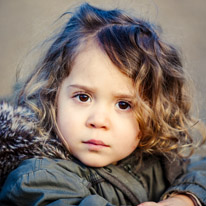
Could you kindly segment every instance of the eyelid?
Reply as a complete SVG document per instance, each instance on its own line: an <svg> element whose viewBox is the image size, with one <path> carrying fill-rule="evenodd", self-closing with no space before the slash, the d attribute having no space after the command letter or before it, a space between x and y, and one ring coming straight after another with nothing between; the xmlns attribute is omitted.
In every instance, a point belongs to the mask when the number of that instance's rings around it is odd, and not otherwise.
<svg viewBox="0 0 206 206"><path fill-rule="evenodd" d="M134 105L134 101L133 101L130 99L131 100L127 99L120 99L116 102L124 102L128 103L131 107Z"/></svg>
<svg viewBox="0 0 206 206"><path fill-rule="evenodd" d="M82 104L87 104L92 102L92 100L90 96L86 94L77 94L72 97L72 99L76 100L74 101Z"/></svg>
<svg viewBox="0 0 206 206"><path fill-rule="evenodd" d="M128 100L124 100L120 99L122 100L118 100L116 104L116 105L120 103L121 102L126 102L124 103L128 104L128 108L124 109L122 109L118 106L121 111L129 111L133 109L134 105L132 101Z"/></svg>
<svg viewBox="0 0 206 206"><path fill-rule="evenodd" d="M91 99L92 99L92 95L89 93L85 91L76 91L72 93L71 97L74 98L78 97L80 95L86 95Z"/></svg>
<svg viewBox="0 0 206 206"><path fill-rule="evenodd" d="M92 96L89 92L85 91L81 90L83 91L75 91L72 93L72 97L73 96L84 94L89 96L90 98Z"/></svg>

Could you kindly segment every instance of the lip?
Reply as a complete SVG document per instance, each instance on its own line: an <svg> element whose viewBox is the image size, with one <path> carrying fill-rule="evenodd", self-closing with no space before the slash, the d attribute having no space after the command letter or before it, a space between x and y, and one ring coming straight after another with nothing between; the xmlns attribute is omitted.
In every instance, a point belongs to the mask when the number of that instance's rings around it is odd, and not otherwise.
<svg viewBox="0 0 206 206"><path fill-rule="evenodd" d="M91 139L87 141L83 141L84 144L92 145L105 147L109 147L109 145L106 145L103 141L99 140Z"/></svg>
<svg viewBox="0 0 206 206"><path fill-rule="evenodd" d="M106 144L102 141L100 140L91 139L87 141L83 141L82 143L86 145L88 150L91 152L98 152L102 150L102 149L109 148L110 146Z"/></svg>

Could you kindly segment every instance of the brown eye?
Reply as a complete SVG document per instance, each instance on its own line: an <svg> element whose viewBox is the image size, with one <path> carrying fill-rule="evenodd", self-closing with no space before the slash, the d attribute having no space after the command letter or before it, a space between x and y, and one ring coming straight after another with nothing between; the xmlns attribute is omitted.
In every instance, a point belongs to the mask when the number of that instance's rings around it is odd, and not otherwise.
<svg viewBox="0 0 206 206"><path fill-rule="evenodd" d="M86 94L78 94L74 97L76 98L81 102L86 102L90 101L90 97Z"/></svg>
<svg viewBox="0 0 206 206"><path fill-rule="evenodd" d="M118 108L122 110L127 110L131 108L131 106L128 102L122 101L121 101L117 103Z"/></svg>

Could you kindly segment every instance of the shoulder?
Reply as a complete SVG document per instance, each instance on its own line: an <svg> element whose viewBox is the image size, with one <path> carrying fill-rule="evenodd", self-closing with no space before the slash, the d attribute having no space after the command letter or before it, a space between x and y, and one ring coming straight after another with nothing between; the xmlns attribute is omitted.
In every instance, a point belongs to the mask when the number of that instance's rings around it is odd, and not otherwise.
<svg viewBox="0 0 206 206"><path fill-rule="evenodd" d="M1 144L0 151L0 188L3 182L2 179L6 179L7 175L15 168L24 160L38 155L40 152L40 142L46 139L40 138L39 131L37 128L37 124L38 120L36 119L35 115L32 111L25 107L14 105L16 106L10 104L6 102L0 102L0 146Z"/></svg>
<svg viewBox="0 0 206 206"><path fill-rule="evenodd" d="M87 174L87 169L80 166L74 162L66 160L57 159L41 158L42 159L37 158L34 158L23 161L19 166L19 167L10 173L2 189L1 193L1 197L5 198L5 196L12 196L14 195L20 197L27 197L31 198L31 194L35 196L36 195L47 194L49 189L51 193L55 194L59 193L59 190L63 190L66 195L66 191L70 191L77 192L80 196L84 196L88 193L87 188L89 187L89 183L83 175L80 176L80 174L84 174L85 171L85 177ZM80 171L84 170L84 172Z"/></svg>
<svg viewBox="0 0 206 206"><path fill-rule="evenodd" d="M30 159L34 157L47 157L63 159L67 159L69 156L68 152L65 148L60 140L56 135L52 135L43 128L39 123L38 119L33 111L23 105L21 106L16 105L12 105L6 102L0 102L0 178L0 189L3 184L9 173L19 166L21 164L21 171L28 164L32 169L36 168L40 168L40 164L52 164L52 161L49 162L44 160L32 161L27 161L22 164L21 163L26 159ZM31 168L27 168L29 172Z"/></svg>
<svg viewBox="0 0 206 206"><path fill-rule="evenodd" d="M31 158L33 159L28 159L24 161L13 171L9 174L8 178L10 181L14 179L16 181L25 177L29 177L30 181L34 176L36 180L41 179L43 175L44 174L48 176L51 176L49 175L51 172L52 176L68 176L69 174L75 176L83 177L85 171L85 174L86 176L88 169L88 168L69 160L58 159L42 158ZM84 170L84 173L80 171Z"/></svg>
<svg viewBox="0 0 206 206"><path fill-rule="evenodd" d="M172 187L169 187L164 195L165 196L167 196L169 194L178 192L181 193L185 193L187 192L192 194L198 198L202 204L202 205L206 205L206 158L196 157L198 156L194 156L191 158L191 162L189 164L185 173L177 178L171 186Z"/></svg>

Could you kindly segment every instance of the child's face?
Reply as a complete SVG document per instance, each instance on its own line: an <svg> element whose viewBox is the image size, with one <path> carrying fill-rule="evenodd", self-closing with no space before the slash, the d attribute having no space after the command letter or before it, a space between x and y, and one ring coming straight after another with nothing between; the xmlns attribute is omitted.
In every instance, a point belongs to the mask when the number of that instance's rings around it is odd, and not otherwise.
<svg viewBox="0 0 206 206"><path fill-rule="evenodd" d="M133 110L133 106L135 91L132 80L120 72L117 68L101 50L100 48L93 43L81 52L80 52L76 58L70 75L64 80L59 91L57 103L57 123L66 143L66 145L71 154L88 166L99 167L105 166L112 163L115 163L131 154L136 148L139 142L139 126L136 120Z"/></svg>

